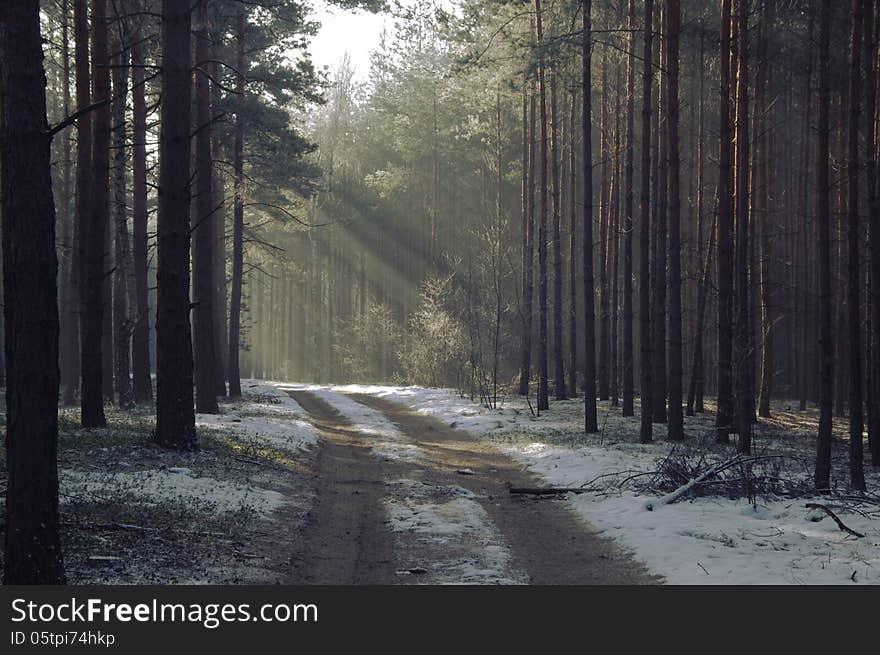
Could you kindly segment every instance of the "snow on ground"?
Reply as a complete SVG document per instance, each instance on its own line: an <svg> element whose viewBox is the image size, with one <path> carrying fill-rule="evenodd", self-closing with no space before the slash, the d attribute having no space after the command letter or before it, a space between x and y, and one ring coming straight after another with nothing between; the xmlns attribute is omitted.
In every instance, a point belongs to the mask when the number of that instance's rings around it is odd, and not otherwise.
<svg viewBox="0 0 880 655"><path fill-rule="evenodd" d="M431 584L527 584L528 576L512 567L511 556L494 524L472 492L457 485L439 487L415 480L401 479L388 483L389 491L385 504L391 527L405 545L401 548L406 554L407 561L414 562L412 572L425 562L430 562L420 582ZM423 550L431 551L432 555L422 554Z"/></svg>
<svg viewBox="0 0 880 655"><path fill-rule="evenodd" d="M616 493L569 494L567 502L584 519L630 550L652 570L674 584L827 584L880 583L880 520L849 512L840 515L848 527L866 535L858 539L838 529L833 520L807 511L804 499L785 499L750 502L716 497L702 497L660 506L655 499L623 491ZM671 448L664 440L666 426L654 425L655 444L636 444L639 426L637 406L635 419L621 417L618 410L609 411L606 403L600 403L599 419L600 435L583 440L591 445L575 446L583 424L583 400L553 402L551 410L536 418L523 398L506 397L496 410L489 410L451 390L357 385L329 388L338 393L367 393L398 402L483 438L492 438L502 449L545 480L548 486L578 487L608 473L650 471ZM711 430L712 414L687 419L686 427L696 432ZM767 447L773 440L757 434L756 447ZM645 508L648 502L653 501L654 511ZM869 487L875 482L869 471Z"/></svg>
<svg viewBox="0 0 880 655"><path fill-rule="evenodd" d="M306 413L298 404L278 386L252 380L242 380L244 402L233 407L221 405L222 414L197 414L196 427L223 430L225 434L246 442L250 445L268 448L292 455L316 445L318 441L317 430L305 419Z"/></svg>
<svg viewBox="0 0 880 655"><path fill-rule="evenodd" d="M285 503L285 497L278 492L253 486L232 483L211 477L197 477L187 467L172 467L167 469L153 469L109 474L97 471L84 471L61 469L60 474L60 495L67 500L93 502L111 501L118 502L122 499L139 504L177 503L185 507L216 513L252 512L267 519L273 511Z"/></svg>
<svg viewBox="0 0 880 655"><path fill-rule="evenodd" d="M362 404L328 386L316 385L294 385L278 383L277 389L304 390L310 392L330 405L349 421L354 429L371 437L370 446L375 455L387 460L417 461L425 456L419 447L406 441L399 429L380 412Z"/></svg>

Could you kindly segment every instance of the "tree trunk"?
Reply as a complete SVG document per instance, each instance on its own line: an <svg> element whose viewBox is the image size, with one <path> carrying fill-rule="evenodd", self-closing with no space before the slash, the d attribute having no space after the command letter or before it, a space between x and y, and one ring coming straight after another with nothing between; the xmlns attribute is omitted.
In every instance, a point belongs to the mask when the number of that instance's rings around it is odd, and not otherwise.
<svg viewBox="0 0 880 655"><path fill-rule="evenodd" d="M656 208L656 221L654 225L655 240L651 273L653 284L651 331L652 346L653 386L652 416L655 423L667 423L666 401L667 391L667 346L666 342L667 300L667 261L669 160L668 105L667 69L668 53L665 19L668 8L661 3L661 10L656 18L658 34L660 79L658 85L657 139L658 143L657 175L655 180L657 201Z"/></svg>
<svg viewBox="0 0 880 655"><path fill-rule="evenodd" d="M112 48L115 54L113 58L113 147L114 157L113 180L114 236L115 266L113 270L113 302L114 384L118 407L128 408L133 402L130 373L131 333L128 304L128 291L130 256L126 196L126 107L128 87L128 69L123 54L126 47L122 24L116 24L113 29Z"/></svg>
<svg viewBox="0 0 880 655"><path fill-rule="evenodd" d="M59 370L58 366L59 326L57 299L54 202L52 193L50 139L48 131L39 9L38 1L8 3L4 8L0 36L0 160L0 213L3 217L2 236L6 372L6 442L7 476L5 512L4 585L65 584L59 532L57 455Z"/></svg>
<svg viewBox="0 0 880 655"><path fill-rule="evenodd" d="M523 284L523 338L521 354L521 369L519 391L520 395L528 395L531 370L532 337L533 327L534 267L534 222L535 186L534 171L535 149L535 112L536 106L534 80L524 80L523 117Z"/></svg>
<svg viewBox="0 0 880 655"><path fill-rule="evenodd" d="M644 48L643 53L644 68L643 77L642 138L641 196L639 305L640 320L640 384L641 406L640 440L643 444L653 441L652 408L651 326L650 305L651 294L650 273L650 206L651 146L651 89L653 74L652 66L653 10L653 0L645 0Z"/></svg>
<svg viewBox="0 0 880 655"><path fill-rule="evenodd" d="M634 416L634 377L633 300L633 221L634 207L633 198L634 176L634 145L635 139L634 126L635 84L636 65L635 0L629 0L627 28L630 32L627 81L626 138L625 167L624 214L623 223L624 239L623 262L623 326L622 357L622 416Z"/></svg>
<svg viewBox="0 0 880 655"><path fill-rule="evenodd" d="M737 0L737 34L738 38L737 59L735 180L736 240L735 260L736 302L737 315L735 323L736 339L735 360L734 364L736 389L737 429L739 435L737 450L741 453L750 453L753 410L752 377L750 364L749 257L749 128L748 32L749 0Z"/></svg>
<svg viewBox="0 0 880 655"><path fill-rule="evenodd" d="M78 273L79 259L77 255L78 230L75 209L72 210L72 189L71 128L63 131L62 212L60 219L62 227L61 243L62 243L60 304L61 338L60 354L61 375L64 405L74 405L79 384L79 329L77 312L78 304ZM62 4L63 109L65 117L71 115L71 98L70 87L71 73L69 39L70 1L64 0Z"/></svg>
<svg viewBox="0 0 880 655"><path fill-rule="evenodd" d="M609 95L606 51L604 49L600 65L601 93L599 138L600 144L599 232L599 348L598 371L598 400L609 400L609 367L610 348L608 255L610 234L609 206L610 194L609 160L610 156L608 117L608 101Z"/></svg>
<svg viewBox="0 0 880 655"><path fill-rule="evenodd" d="M201 0L197 6L197 23L195 33L195 45L196 69L194 76L194 90L196 98L196 200L195 204L196 214L192 231L193 247L193 318L192 323L197 412L213 414L219 412L216 395L214 315L213 302L215 293L214 264L214 222L213 167L211 153L211 124L209 44L210 38L207 23L207 10L208 0Z"/></svg>
<svg viewBox="0 0 880 655"><path fill-rule="evenodd" d="M731 152L733 140L730 118L730 100L731 0L722 0L721 7L719 134L719 173L717 197L718 211L717 259L718 291L718 333L717 384L718 407L716 418L716 442L727 443L733 427L734 416L732 378L733 234L731 179Z"/></svg>
<svg viewBox="0 0 880 655"><path fill-rule="evenodd" d="M83 427L97 427L107 425L103 409L104 393L103 348L102 340L104 305L105 246L109 215L108 193L109 183L110 111L109 103L94 111L92 151L91 161L87 165L91 171L87 218L81 234L84 246L83 259L81 322L81 422ZM93 89L92 100L96 103L110 101L110 73L107 38L106 0L92 0L92 71Z"/></svg>
<svg viewBox="0 0 880 655"><path fill-rule="evenodd" d="M869 373L870 383L868 387L868 433L872 466L880 467L880 205L878 201L876 149L877 130L874 119L876 108L877 47L874 39L879 36L874 29L874 21L880 17L875 11L871 0L865 0L865 16L866 34L865 43L866 101L865 111L868 129L866 162L869 220L870 277L868 307L870 326L867 343L870 347L870 356L866 362Z"/></svg>
<svg viewBox="0 0 880 655"><path fill-rule="evenodd" d="M236 116L234 152L234 197L232 270L229 324L229 362L228 373L230 398L237 398L241 396L240 370L239 365L240 346L241 306L243 279L243 158L244 126L242 113L240 110ZM245 18L244 9L240 7L237 14L237 59L236 94L240 97L244 97L245 87Z"/></svg>
<svg viewBox="0 0 880 655"><path fill-rule="evenodd" d="M538 67L538 86L541 133L541 148L540 169L541 173L540 190L540 215L538 249L539 271L539 329L538 360L539 382L537 405L539 411L549 409L548 384L547 286L547 203L547 172L548 140L545 77L545 68L543 57ZM536 41L538 49L543 46L543 26L541 8L541 0L535 0L536 26Z"/></svg>
<svg viewBox="0 0 880 655"><path fill-rule="evenodd" d="M668 388L669 398L668 433L671 440L680 440L684 438L682 407L683 383L683 357L681 285L680 189L679 128L679 52L680 8L678 0L667 0L665 15L666 20L667 104L667 123L669 166L669 359L669 373Z"/></svg>
<svg viewBox="0 0 880 655"><path fill-rule="evenodd" d="M553 330L554 352L554 387L557 400L567 400L562 333L562 259L561 218L562 209L561 202L559 165L560 157L557 102L556 61L550 65L550 103L551 141L550 147L553 219L552 232L554 256L553 265Z"/></svg>
<svg viewBox="0 0 880 655"><path fill-rule="evenodd" d="M831 21L831 0L820 0L817 78L818 101L816 173L816 209L818 236L820 361L819 384L819 418L815 475L814 481L817 491L830 490L833 397L832 393L833 369L831 330L832 310L831 300L830 205L829 165L830 109L829 68Z"/></svg>
<svg viewBox="0 0 880 655"><path fill-rule="evenodd" d="M849 368L849 452L850 486L857 490L866 490L863 463L863 448L862 363L860 308L860 259L859 176L859 122L861 87L862 0L852 0L852 28L848 130L847 189L848 226L847 287L848 322L847 327Z"/></svg>
<svg viewBox="0 0 880 655"><path fill-rule="evenodd" d="M158 226L157 307L157 409L155 439L162 446L191 451L197 447L193 402L193 360L190 322L189 271L190 242L189 191L190 169L191 93L190 73L191 69L191 14L188 6L172 0L162 0L162 44L163 62L160 155Z"/></svg>
<svg viewBox="0 0 880 655"><path fill-rule="evenodd" d="M591 24L592 0L582 0L583 29L582 38L582 139L584 175L583 261L585 326L584 333L584 355L585 361L584 378L585 430L588 434L598 432L596 395L595 293L593 267L593 204L592 120L591 60L592 54L592 39Z"/></svg>
<svg viewBox="0 0 880 655"><path fill-rule="evenodd" d="M149 291L148 287L147 184L146 163L147 113L145 101L144 50L142 42L141 19L138 19L138 29L132 40L131 56L132 60L133 146L133 261L135 288L135 305L132 341L133 397L136 403L150 402L152 398L149 321Z"/></svg>
<svg viewBox="0 0 880 655"><path fill-rule="evenodd" d="M568 143L568 160L569 183L568 187L569 235L568 254L569 276L569 355L570 361L569 372L570 389L572 397L578 394L578 377L579 363L578 359L577 300L577 186L577 174L575 149L576 145L576 94L573 90L570 95L570 101Z"/></svg>
<svg viewBox="0 0 880 655"><path fill-rule="evenodd" d="M215 357L214 361L216 394L221 397L226 395L226 370L224 353L228 353L227 318L226 244L226 211L224 178L217 165L223 158L222 141L216 130L213 129L211 142L212 162L214 167L213 188L213 239L214 261L213 267L214 281L214 294L213 305L214 317ZM219 81L222 77L221 63L216 60L216 44L222 42L222 35L212 35L211 53L210 58L215 60L211 64L213 80L211 86L212 120L216 120L221 100L221 89Z"/></svg>

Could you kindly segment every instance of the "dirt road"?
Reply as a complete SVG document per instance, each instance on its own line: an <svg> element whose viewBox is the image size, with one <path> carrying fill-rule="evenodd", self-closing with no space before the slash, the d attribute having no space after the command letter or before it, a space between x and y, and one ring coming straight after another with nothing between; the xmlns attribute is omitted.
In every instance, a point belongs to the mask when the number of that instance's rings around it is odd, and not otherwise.
<svg viewBox="0 0 880 655"><path fill-rule="evenodd" d="M453 429L436 419L415 413L407 407L368 395L352 395L352 399L380 413L394 425L394 456L383 456L375 434L355 426L326 402L309 391L288 392L309 413L323 440L317 463L317 498L293 558L292 582L327 584L491 583L512 584L651 584L660 581L615 545L577 517L560 500L509 495L509 486L540 486L540 482L511 459L464 432Z"/></svg>

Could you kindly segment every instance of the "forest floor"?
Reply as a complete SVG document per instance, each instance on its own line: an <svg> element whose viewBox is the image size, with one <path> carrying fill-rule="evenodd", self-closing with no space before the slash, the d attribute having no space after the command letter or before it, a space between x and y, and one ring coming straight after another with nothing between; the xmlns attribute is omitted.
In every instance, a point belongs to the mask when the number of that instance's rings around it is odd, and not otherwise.
<svg viewBox="0 0 880 655"><path fill-rule="evenodd" d="M493 410L451 391L401 387L304 385L245 381L242 401L221 403L221 415L197 415L201 448L195 453L171 453L152 444L153 417L149 407L127 412L108 409L108 428L81 431L73 408L60 410L59 470L62 532L68 581L74 584L234 584L285 583L394 584L785 583L880 583L880 472L867 466L868 495L847 491L845 422L835 422L834 494L813 498L810 490L816 414L776 403L772 418L757 423L754 457L735 460L734 447L714 444L713 413L687 417L685 443L666 442L664 425L655 425L655 443L638 444L638 417L626 418L600 400L600 433L584 435L582 399L552 402L550 411L534 416L525 398L504 396ZM664 496L713 466L728 466L667 505ZM578 493L543 495L511 493L511 488L544 489L578 487ZM841 530L826 512L804 507L809 502L822 503L860 537ZM5 486L5 470L0 469L0 492Z"/></svg>

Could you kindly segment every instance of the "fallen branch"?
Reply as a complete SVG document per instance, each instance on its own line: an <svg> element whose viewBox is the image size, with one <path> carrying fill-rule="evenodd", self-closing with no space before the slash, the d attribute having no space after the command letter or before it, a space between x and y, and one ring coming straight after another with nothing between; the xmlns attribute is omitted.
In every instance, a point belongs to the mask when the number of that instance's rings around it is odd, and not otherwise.
<svg viewBox="0 0 880 655"><path fill-rule="evenodd" d="M858 538L863 538L865 535L854 530L845 525L831 509L824 505L816 503L808 503L804 506L809 509L817 509L823 511L835 521L840 529L841 530Z"/></svg>
<svg viewBox="0 0 880 655"><path fill-rule="evenodd" d="M570 488L562 487L540 488L527 488L511 487L509 491L511 494L534 495L538 496L559 495L569 493L587 493L595 491L595 489L582 487Z"/></svg>
<svg viewBox="0 0 880 655"><path fill-rule="evenodd" d="M662 497L656 501L659 505L671 504L694 487L709 478L715 475L722 470L730 466L734 462L740 460L739 456L725 462L717 464L711 467L699 476L691 480L670 493ZM645 508L651 512L654 508L654 503L649 501L645 504Z"/></svg>

